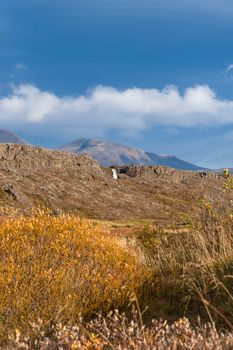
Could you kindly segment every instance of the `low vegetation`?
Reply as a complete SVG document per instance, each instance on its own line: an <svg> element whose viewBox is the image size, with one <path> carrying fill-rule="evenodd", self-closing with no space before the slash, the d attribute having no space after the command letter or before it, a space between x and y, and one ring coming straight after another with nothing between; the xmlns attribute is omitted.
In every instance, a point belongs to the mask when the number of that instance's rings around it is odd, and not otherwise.
<svg viewBox="0 0 233 350"><path fill-rule="evenodd" d="M120 227L121 234L117 235L115 230L98 223L80 219L74 216L64 215L53 216L49 211L36 210L24 216L16 212L2 213L0 229L0 333L1 343L11 349L111 349L233 349L233 218L229 212L215 208L206 199L200 202L200 210L184 227L158 228L149 223L145 228L139 227L128 231L127 237L123 237L124 227ZM132 306L137 308L131 313ZM167 321L152 321L162 319Z"/></svg>
<svg viewBox="0 0 233 350"><path fill-rule="evenodd" d="M188 315L191 319L195 320L198 316L220 326L228 327L233 329L233 222L232 215L219 209L215 209L208 201L202 201L199 214L184 228L166 230L150 227L146 228L137 234L137 238L147 260L147 264L154 273L154 283L157 283L157 293L148 301L153 318L155 313L160 316L173 320L178 317Z"/></svg>
<svg viewBox="0 0 233 350"><path fill-rule="evenodd" d="M64 349L65 350L126 350L130 349L135 350L198 350L202 349L211 350L231 350L233 343L233 334L228 332L217 332L215 327L209 324L196 327L192 327L187 319L183 318L170 325L165 321L154 321L150 327L145 327L138 321L139 317L135 312L133 318L130 322L127 317L116 312L110 313L104 318L100 315L94 320L87 323L81 321L75 326L63 326L60 324L53 327L49 335L44 332L40 324L34 325L34 337L22 337L19 331L11 338L8 345L8 349L16 349L27 350L31 349L50 350Z"/></svg>
<svg viewBox="0 0 233 350"><path fill-rule="evenodd" d="M29 331L31 323L40 319L46 329L58 322L73 324L78 320L80 313L86 320L97 311L107 312L111 309L126 307L130 300L132 293L140 299L140 291L149 277L149 270L137 261L136 257L126 249L119 246L116 240L112 237L99 226L72 216L64 216L54 217L48 212L36 211L28 217L13 215L3 218L0 227L0 338L5 339L7 334L14 329L20 329L24 332Z"/></svg>

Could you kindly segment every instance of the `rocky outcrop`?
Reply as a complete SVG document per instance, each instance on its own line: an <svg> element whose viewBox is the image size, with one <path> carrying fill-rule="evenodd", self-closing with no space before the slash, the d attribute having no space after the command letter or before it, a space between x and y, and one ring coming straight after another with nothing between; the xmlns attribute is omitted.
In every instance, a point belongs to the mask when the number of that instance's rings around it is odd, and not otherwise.
<svg viewBox="0 0 233 350"><path fill-rule="evenodd" d="M39 206L51 208L55 213L66 212L74 213L87 217L99 219L116 219L125 220L152 219L159 223L177 221L183 214L187 215L192 213L197 205L200 198L205 196L211 201L219 204L224 203L230 203L229 194L225 195L223 191L224 178L220 175L204 172L180 171L166 167L150 166L126 166L116 167L118 179L113 179L112 168L102 167L87 154L77 155L59 151L51 151L40 148L23 145L1 144L0 149L0 206L22 208L22 209Z"/></svg>
<svg viewBox="0 0 233 350"><path fill-rule="evenodd" d="M114 167L117 171L119 175L124 174L130 177L141 177L139 178L147 177L160 178L165 179L174 183L178 183L185 182L186 180L202 178L211 179L218 179L220 178L218 174L213 172L199 171L200 172L186 171L181 171L171 168L163 166L139 166L131 165L129 166L122 166Z"/></svg>
<svg viewBox="0 0 233 350"><path fill-rule="evenodd" d="M12 170L21 169L22 171L31 172L44 169L48 171L53 170L61 169L66 170L66 169L79 172L85 167L85 172L98 173L102 172L100 167L98 163L94 160L87 154L76 155L58 151L51 151L37 147L33 147L24 145L8 144L0 144L0 170Z"/></svg>

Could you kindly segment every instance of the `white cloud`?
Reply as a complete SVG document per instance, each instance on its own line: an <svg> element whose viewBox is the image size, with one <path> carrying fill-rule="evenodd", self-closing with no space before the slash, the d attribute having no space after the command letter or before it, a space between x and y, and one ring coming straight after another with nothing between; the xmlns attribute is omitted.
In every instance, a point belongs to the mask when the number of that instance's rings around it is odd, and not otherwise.
<svg viewBox="0 0 233 350"><path fill-rule="evenodd" d="M231 73L233 69L233 64L229 64L226 69L226 73L227 75Z"/></svg>
<svg viewBox="0 0 233 350"><path fill-rule="evenodd" d="M53 129L62 130L68 134L73 134L91 130L97 136L103 135L110 130L116 130L126 135L137 135L141 131L154 126L159 125L170 127L193 127L203 125L214 125L233 124L233 100L223 100L218 98L213 90L204 85L187 88L182 95L175 86L169 86L162 90L133 88L124 90L118 90L112 87L98 86L87 94L75 97L70 96L60 97L51 92L43 91L32 85L21 85L12 87L12 92L7 96L0 97L0 122L2 126L7 127L13 126L21 129L36 126L37 131L45 132L49 135Z"/></svg>
<svg viewBox="0 0 233 350"><path fill-rule="evenodd" d="M15 68L15 70L19 72L20 71L27 71L28 70L28 66L26 64L22 63L17 63L14 68Z"/></svg>

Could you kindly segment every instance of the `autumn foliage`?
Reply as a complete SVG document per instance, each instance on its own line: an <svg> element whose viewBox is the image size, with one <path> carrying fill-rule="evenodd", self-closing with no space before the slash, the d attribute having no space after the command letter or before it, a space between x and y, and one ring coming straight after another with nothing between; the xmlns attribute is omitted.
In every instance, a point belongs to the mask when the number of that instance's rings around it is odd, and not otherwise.
<svg viewBox="0 0 233 350"><path fill-rule="evenodd" d="M3 339L8 332L18 328L28 331L31 323L39 319L45 326L60 322L69 324L76 322L80 314L86 319L95 312L106 312L113 308L126 306L133 293L139 293L141 287L148 277L148 270L136 261L136 257L125 248L121 247L113 237L100 226L79 218L67 215L55 217L49 212L37 210L33 212L28 216L17 215L3 216L0 228L0 338Z"/></svg>

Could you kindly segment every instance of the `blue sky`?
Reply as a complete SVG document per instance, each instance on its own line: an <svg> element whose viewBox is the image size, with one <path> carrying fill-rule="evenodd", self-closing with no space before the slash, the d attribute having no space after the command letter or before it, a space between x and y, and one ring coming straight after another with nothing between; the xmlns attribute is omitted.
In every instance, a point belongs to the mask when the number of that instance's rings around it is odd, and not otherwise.
<svg viewBox="0 0 233 350"><path fill-rule="evenodd" d="M233 166L233 65L233 2L228 0L51 0L9 0L1 4L0 15L0 127L15 131L30 142L50 147L55 147L80 137L104 138L157 153L174 154L189 161L212 167Z"/></svg>

